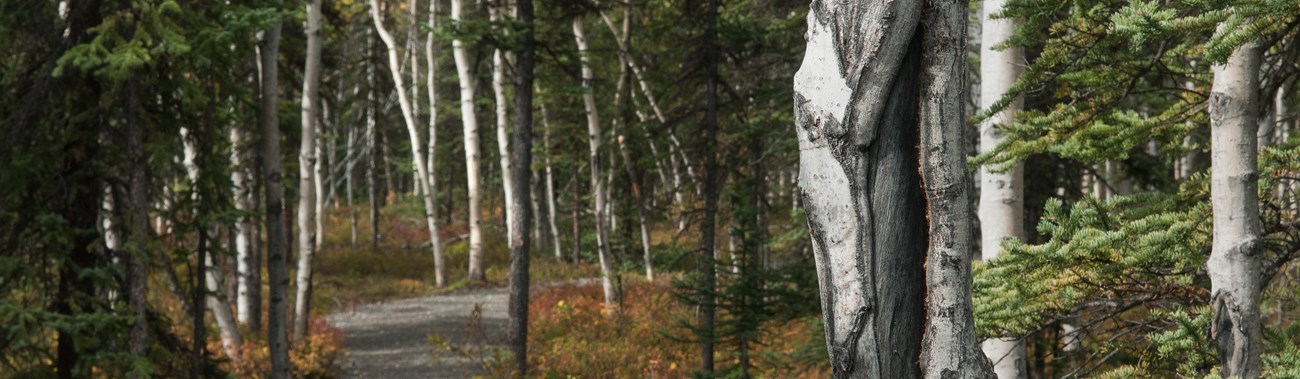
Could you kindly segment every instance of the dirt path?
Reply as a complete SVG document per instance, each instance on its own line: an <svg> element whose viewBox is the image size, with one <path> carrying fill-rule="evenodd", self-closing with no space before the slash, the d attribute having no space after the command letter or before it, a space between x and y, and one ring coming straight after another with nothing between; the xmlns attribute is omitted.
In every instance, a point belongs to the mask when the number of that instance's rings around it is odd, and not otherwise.
<svg viewBox="0 0 1300 379"><path fill-rule="evenodd" d="M345 347L348 351L343 367L342 378L464 378L484 374L477 360L462 357L455 353L444 351L435 356L428 335L433 332L446 339L454 346L465 348L481 344L485 337L471 337L466 326L476 304L481 305L481 330L488 342L501 343L505 340L508 292L504 287L463 291L426 297L398 300L361 307L327 316L328 322L346 332Z"/></svg>

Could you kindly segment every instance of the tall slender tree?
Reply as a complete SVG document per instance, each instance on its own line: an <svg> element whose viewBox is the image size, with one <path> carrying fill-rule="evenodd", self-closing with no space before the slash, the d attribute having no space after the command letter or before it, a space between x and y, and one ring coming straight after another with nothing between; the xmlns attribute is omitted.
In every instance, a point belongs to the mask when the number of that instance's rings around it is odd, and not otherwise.
<svg viewBox="0 0 1300 379"><path fill-rule="evenodd" d="M514 80L516 90L514 95L515 117L511 155L511 171L507 174L513 177L512 203L508 203L514 216L510 221L513 225L508 229L511 263L509 275L510 295L508 309L510 316L509 338L517 372L520 377L527 377L527 348L529 291L530 277L529 273L531 241L527 226L534 221L532 211L528 206L532 192L532 114L534 70L534 6L532 0L519 0L517 7L517 18L522 28L517 36L519 48Z"/></svg>
<svg viewBox="0 0 1300 379"><path fill-rule="evenodd" d="M469 201L468 207L469 239L468 279L472 281L481 281L485 279L483 266L480 173L480 161L478 127L477 117L474 112L474 99L475 95L473 70L468 53L461 38L457 37L452 42L454 59L457 70L460 89L460 105L464 138L464 151L466 159L466 176ZM451 20L457 24L463 22L463 0L451 0Z"/></svg>
<svg viewBox="0 0 1300 379"><path fill-rule="evenodd" d="M1002 241L1009 238L1024 239L1024 205L1023 164L1017 164L1006 171L991 170L986 166L980 170L979 214L981 238L981 256L983 260L992 260L1002 252ZM1006 0L985 0L983 4L980 51L980 109L989 109L1004 96L1021 74L1024 57L1022 49L1015 45L998 47L1013 35L1016 22L1012 19L996 17L1005 6ZM998 379L1017 379L1027 377L1025 347L1022 339L990 339L982 342L983 351L993 362ZM1024 100L1017 97L1001 111L986 119L979 127L979 153L989 153L1007 138L997 128L1012 123Z"/></svg>
<svg viewBox="0 0 1300 379"><path fill-rule="evenodd" d="M1263 248L1262 231L1258 193L1257 146L1261 49L1255 41L1249 41L1233 51L1225 63L1213 66L1214 75L1209 104L1211 127L1211 201L1213 217L1213 241L1207 269L1211 282L1211 298L1214 314L1210 327L1210 337L1219 355L1223 377L1258 378L1262 371L1260 355L1264 352L1260 306L1262 285L1259 259Z"/></svg>
<svg viewBox="0 0 1300 379"><path fill-rule="evenodd" d="M422 149L423 141L420 135L413 102L407 95L406 83L401 73L398 47L395 39L384 26L378 0L370 0L370 13L375 25L375 29L387 47L390 72L395 88L399 104L410 139L414 170L417 185L422 188L430 188L427 182L430 177ZM422 196L424 208L424 216L430 237L430 244L435 256L435 263L440 262L441 244L437 227L438 223L433 214L436 203L436 194L432 191L423 191ZM440 272L444 268L435 267L435 272ZM440 287L446 282L437 282ZM418 82L411 85L418 86Z"/></svg>
<svg viewBox="0 0 1300 379"><path fill-rule="evenodd" d="M271 378L276 379L289 379L291 370L289 358L287 293L289 281L287 266L288 249L284 215L282 171L281 165L278 108L279 91L278 76L278 62L281 22L277 20L267 30L263 31L262 60L263 74L261 86L261 147L260 156L265 194L265 226L267 242L267 267L270 297L268 316L268 342L272 365Z"/></svg>
<svg viewBox="0 0 1300 379"><path fill-rule="evenodd" d="M296 290L292 336L293 340L300 341L306 336L310 315L309 310L311 293L312 261L316 247L315 225L317 196L324 196L316 192L315 167L317 163L316 129L320 102L319 89L321 57L321 0L306 0L307 19L305 32L307 37L306 60L304 64L303 83L301 98L301 134L299 156L299 189L297 227L298 256Z"/></svg>
<svg viewBox="0 0 1300 379"><path fill-rule="evenodd" d="M705 55L706 95L705 136L702 142L705 165L705 180L703 184L704 212L700 227L700 241L701 247L697 257L698 270L702 276L698 314L701 345L701 371L706 375L712 375L715 368L715 301L716 273L715 261L716 253L715 219L718 211L718 199L719 193L717 152L714 148L717 141L718 127L718 88L717 17L719 0L708 0L702 49Z"/></svg>
<svg viewBox="0 0 1300 379"><path fill-rule="evenodd" d="M617 297L612 280L613 270L605 212L606 202L604 182L601 177L602 170L600 156L602 141L599 116L594 93L594 72L592 68L587 38L585 34L583 15L580 13L573 16L572 24L573 32L579 55L581 74L582 95L587 123L589 152L588 159L592 191L591 195L597 235L598 258L602 276L602 285L606 307L613 307Z"/></svg>

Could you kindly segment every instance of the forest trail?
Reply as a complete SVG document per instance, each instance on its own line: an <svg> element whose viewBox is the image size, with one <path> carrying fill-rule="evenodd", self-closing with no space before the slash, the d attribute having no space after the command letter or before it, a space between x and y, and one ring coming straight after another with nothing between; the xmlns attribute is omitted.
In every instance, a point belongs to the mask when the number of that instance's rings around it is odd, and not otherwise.
<svg viewBox="0 0 1300 379"><path fill-rule="evenodd" d="M489 347L499 346L505 342L508 292L507 288L489 288L460 291L423 297L397 300L358 307L351 311L341 311L327 317L328 322L345 332L344 347L347 351L340 376L345 379L378 378L463 378L485 375L478 357L492 356ZM431 333L437 334L455 348L483 352L483 354L459 354L442 348L434 358L434 347L429 338ZM468 327L477 304L481 310L478 327Z"/></svg>

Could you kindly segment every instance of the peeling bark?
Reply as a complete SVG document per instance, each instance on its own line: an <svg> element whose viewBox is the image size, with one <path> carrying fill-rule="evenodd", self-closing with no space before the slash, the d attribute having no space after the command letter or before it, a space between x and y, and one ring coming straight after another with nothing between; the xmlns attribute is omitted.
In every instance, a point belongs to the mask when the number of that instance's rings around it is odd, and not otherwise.
<svg viewBox="0 0 1300 379"><path fill-rule="evenodd" d="M973 242L970 195L960 137L962 100L966 93L964 73L965 3L932 4L926 24L937 30L918 34L922 2L902 1L864 4L817 1L810 8L807 52L795 79L795 119L800 151L798 186L807 216L818 273L826 337L835 378L989 377L992 373L976 345L970 307L969 257ZM922 193L922 158L930 188ZM927 255L927 241L935 245ZM926 210L927 194L933 204ZM922 109L930 114L917 118Z"/></svg>

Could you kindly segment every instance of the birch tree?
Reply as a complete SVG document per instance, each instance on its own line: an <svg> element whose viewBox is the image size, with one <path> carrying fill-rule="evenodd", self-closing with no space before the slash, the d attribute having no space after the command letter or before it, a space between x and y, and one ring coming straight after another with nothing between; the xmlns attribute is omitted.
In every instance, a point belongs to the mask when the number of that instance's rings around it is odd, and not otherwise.
<svg viewBox="0 0 1300 379"><path fill-rule="evenodd" d="M300 341L305 337L309 323L309 305L311 290L312 264L317 239L315 234L316 216L316 197L322 194L316 193L316 170L317 160L316 131L319 102L319 85L321 50L321 18L320 0L307 0L306 5L307 20L305 33L307 38L306 59L304 67L301 107L302 134L299 155L299 189L297 225L298 229L298 256L296 290L292 336L293 340Z"/></svg>
<svg viewBox="0 0 1300 379"><path fill-rule="evenodd" d="M196 287L204 292L201 298L213 315L213 319L217 322L223 347L228 357L237 362L239 358L239 351L242 341L233 315L226 297L222 294L224 286L220 284L221 272L205 247L208 234L207 227L197 220L200 214L206 210L197 205L191 212L201 232L197 260L201 262L198 266L202 283L195 283ZM207 150L200 152L194 137L187 128L181 127L180 132L183 154L182 162L186 172L186 176L192 188L191 197L195 204L200 205L207 201L200 193L205 184L200 182L202 173L198 159L200 154L207 154ZM195 312L197 319L201 319L202 314L201 309ZM196 297L195 309L201 307Z"/></svg>
<svg viewBox="0 0 1300 379"><path fill-rule="evenodd" d="M470 58L461 39L456 37L452 42L454 59L457 69L461 101L460 105L463 128L466 166L467 189L469 200L469 242L468 279L472 281L481 281L485 279L483 270L481 221L480 156L477 118L474 112L474 80ZM455 24L463 20L463 0L451 0L451 18Z"/></svg>
<svg viewBox="0 0 1300 379"><path fill-rule="evenodd" d="M254 217L240 217L235 224L236 276L237 292L236 297L237 319L240 324L260 324L260 296L255 297L254 292L260 293L260 274L253 271L261 271L257 256L257 252L253 250L254 230L256 226ZM255 210L253 203L255 191L246 151L248 147L248 133L239 126L232 126L230 130L231 156L231 179L235 209L242 212L250 212Z"/></svg>
<svg viewBox="0 0 1300 379"><path fill-rule="evenodd" d="M506 94L506 52L498 48L494 48L492 56L492 87L495 103L495 115L497 142L503 187L504 208L508 235L512 234L515 226L513 220L516 216L513 204L515 198L512 194L515 189L513 183L515 179L511 173L510 145L508 110L508 106ZM489 19L495 25L504 20L503 13L507 12L506 0L493 2L489 7Z"/></svg>
<svg viewBox="0 0 1300 379"><path fill-rule="evenodd" d="M549 225L550 237L554 252L557 261L562 261L563 257L557 224L556 220L557 216L556 201L554 186L553 166L551 158L550 147L550 143L551 127L549 123L549 116L544 102L539 101L538 104L542 122L543 132L542 155L544 160L545 190L545 195L547 207L547 221ZM536 92L541 93L540 89Z"/></svg>
<svg viewBox="0 0 1300 379"><path fill-rule="evenodd" d="M991 366L978 350L971 313L969 260L973 249L970 179L965 170L961 134L965 89L964 52L966 19L965 2L934 2L924 12L920 1L853 3L814 1L808 19L807 50L794 82L796 131L800 150L800 182L818 274L826 337L835 378L992 378ZM917 27L925 13L924 29Z"/></svg>
<svg viewBox="0 0 1300 379"><path fill-rule="evenodd" d="M1257 378L1261 372L1261 355L1264 350L1260 310L1261 290L1260 258L1263 254L1262 227L1258 197L1257 142L1261 51L1256 42L1251 41L1235 49L1225 63L1213 66L1214 75L1209 104L1211 127L1211 205L1213 216L1213 241L1207 269L1211 282L1211 303L1215 314L1210 326L1210 338L1219 355L1222 377Z"/></svg>
<svg viewBox="0 0 1300 379"><path fill-rule="evenodd" d="M419 187L429 188L427 181L430 177L428 173L429 166L425 164L424 156L422 150L422 141L416 119L413 104L407 94L407 87L401 72L398 47L395 39L384 26L379 7L378 0L370 0L370 12L377 32L387 48L390 73L395 86L395 90L410 140L415 173ZM441 257L442 252L437 227L437 222L432 212L436 204L436 194L431 191L424 191L422 198L424 206L424 214L430 237L430 242L435 258L435 264L443 261ZM436 286L445 286L445 267L435 266L435 276Z"/></svg>
<svg viewBox="0 0 1300 379"><path fill-rule="evenodd" d="M604 216L606 207L600 160L600 151L602 143L599 115L596 105L593 84L594 74L591 65L587 41L582 14L573 16L572 28L580 59L582 81L583 99L588 127L589 161L593 205L597 234L598 256L602 277L605 307L613 307L616 296L611 278L612 270L607 225Z"/></svg>
<svg viewBox="0 0 1300 379"><path fill-rule="evenodd" d="M435 263L435 285L442 286L446 284L446 270L445 257L441 241L441 237L438 233L441 229L438 223L438 208L436 202L436 197L438 193L436 155L438 139L437 113L437 101L438 97L436 89L437 75L436 59L437 47L434 42L434 30L438 28L437 17L440 0L431 0L427 17L429 28L425 41L425 55L427 66L426 81L428 96L429 113L428 130L429 128L427 171L426 185L429 196L434 197L434 206L428 210L430 216L429 220L432 233L431 241Z"/></svg>
<svg viewBox="0 0 1300 379"><path fill-rule="evenodd" d="M1002 251L1001 241L1010 238L1024 240L1023 209L1024 205L1023 164L1017 164L1008 170L1001 172L982 167L980 172L981 184L979 207L982 259L987 261L996 258ZM1015 20L993 17L1005 7L1006 0L985 0L983 4L980 52L980 109L989 109L1005 95L1021 74L1024 56L1020 46L996 47L1013 36ZM990 339L982 342L983 351L994 364L994 370L999 379L1014 379L1027 377L1024 343L1021 339ZM1018 97L1003 109L980 125L979 153L989 153L1007 138L996 128L1012 123L1024 100Z"/></svg>

